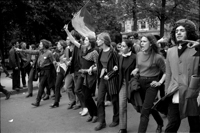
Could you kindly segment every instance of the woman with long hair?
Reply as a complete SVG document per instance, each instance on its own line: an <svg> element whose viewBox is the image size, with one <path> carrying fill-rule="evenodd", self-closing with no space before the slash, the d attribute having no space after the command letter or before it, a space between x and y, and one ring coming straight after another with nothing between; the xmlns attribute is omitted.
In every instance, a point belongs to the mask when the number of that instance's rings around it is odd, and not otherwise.
<svg viewBox="0 0 200 133"><path fill-rule="evenodd" d="M62 86L64 81L63 81L65 77L65 75L67 71L67 65L66 65L68 60L67 59L65 56L66 55L65 51L66 52L65 48L66 50L67 45L66 41L62 40L60 40L57 44L57 49L60 51L59 56L59 62L57 63L57 67L56 71L57 73L55 87L55 99L54 103L50 106L52 108L59 107L60 97L61 97L60 90Z"/></svg>
<svg viewBox="0 0 200 133"><path fill-rule="evenodd" d="M87 122L92 121L92 122L96 122L97 120L97 108L95 103L93 99L92 98L92 94L93 90L91 89L95 89L95 88L97 77L96 72L95 74L97 61L99 55L96 49L95 48L96 44L96 40L93 38L88 37L84 37L83 42L82 44L75 40L74 38L68 30L68 27L65 27L65 30L70 40L75 46L81 50L79 53L78 57L80 62L80 68L79 73L82 73L79 75L79 79L80 79L78 83L80 85L77 85L75 91L77 94L81 103L81 105L83 109L80 113L83 117L84 116L88 113L88 110L90 115L89 118L88 117Z"/></svg>
<svg viewBox="0 0 200 133"><path fill-rule="evenodd" d="M139 82L141 87L140 89L140 93L143 104L141 112L140 121L138 132L140 133L142 132L146 132L148 124L149 119L149 115L152 114L158 125L157 129L156 130L157 133L161 133L162 132L163 122L162 118L156 110L152 110L153 103L155 102L155 98L157 97L157 93L160 86L164 81L165 79L165 62L163 57L159 52L159 48L156 42L157 42L156 38L153 35L149 34L144 36L141 39L141 51L137 53L137 64L135 69L133 72L134 75L139 74ZM162 70L163 74L161 78L159 80L159 75Z"/></svg>
<svg viewBox="0 0 200 133"><path fill-rule="evenodd" d="M118 92L119 92L117 88L118 86L118 56L117 52L112 49L110 45L111 41L110 37L108 33L102 32L104 33L100 33L97 37L97 46L101 49L99 53L98 64L97 62L98 81L99 85L98 92L97 106L98 112L98 124L95 128L95 131L101 130L101 129L106 127L105 114L105 106L104 101L106 93L109 95L110 95L113 106L113 118L112 123L108 126L113 127L114 127L118 125L119 123L119 101Z"/></svg>

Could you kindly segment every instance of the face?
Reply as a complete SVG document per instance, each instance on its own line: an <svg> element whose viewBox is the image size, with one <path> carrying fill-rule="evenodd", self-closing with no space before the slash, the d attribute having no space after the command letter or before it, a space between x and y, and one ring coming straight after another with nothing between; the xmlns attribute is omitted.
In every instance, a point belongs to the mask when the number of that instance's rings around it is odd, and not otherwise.
<svg viewBox="0 0 200 133"><path fill-rule="evenodd" d="M117 45L117 50L120 51L121 51L121 44L119 42Z"/></svg>
<svg viewBox="0 0 200 133"><path fill-rule="evenodd" d="M100 47L104 44L104 40L102 38L98 37L97 36L97 40L96 43L97 41L97 46Z"/></svg>
<svg viewBox="0 0 200 133"><path fill-rule="evenodd" d="M151 47L151 45L149 41L146 37L142 37L141 40L141 50L144 52L148 51Z"/></svg>
<svg viewBox="0 0 200 133"><path fill-rule="evenodd" d="M185 28L182 26L178 26L176 29L175 33L176 39L177 41L181 41L186 39L187 37Z"/></svg>
<svg viewBox="0 0 200 133"><path fill-rule="evenodd" d="M45 49L43 47L43 43L41 42L40 41L39 48L41 50Z"/></svg>
<svg viewBox="0 0 200 133"><path fill-rule="evenodd" d="M88 37L85 37L84 42L84 43L87 47L90 43Z"/></svg>
<svg viewBox="0 0 200 133"><path fill-rule="evenodd" d="M125 42L122 42L121 45L121 51L125 54L129 52L130 51L130 47L129 49Z"/></svg>
<svg viewBox="0 0 200 133"><path fill-rule="evenodd" d="M24 43L21 45L22 49L25 49L26 47L26 43Z"/></svg>
<svg viewBox="0 0 200 133"><path fill-rule="evenodd" d="M59 50L63 49L62 44L61 46L60 42L58 42L57 47L58 51Z"/></svg>

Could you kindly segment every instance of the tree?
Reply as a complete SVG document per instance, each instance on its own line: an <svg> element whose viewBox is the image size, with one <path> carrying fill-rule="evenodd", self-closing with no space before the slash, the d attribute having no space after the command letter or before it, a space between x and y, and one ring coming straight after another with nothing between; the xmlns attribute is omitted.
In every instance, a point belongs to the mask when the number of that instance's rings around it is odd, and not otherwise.
<svg viewBox="0 0 200 133"><path fill-rule="evenodd" d="M1 10L0 15L1 20L0 23L0 36L1 36L0 40L1 46L3 51L7 51L6 47L8 47L9 42L14 39L18 39L20 41L24 41L30 44L34 43L34 44L39 42L39 40L45 38L53 42L58 41L58 39L65 39L66 35L64 31L62 33L61 29L63 28L64 24L68 23L68 21L70 21L72 15L71 14L76 12L83 5L83 1L81 0L58 0L60 1L52 0L47 0L49 1L43 0L1 0L0 3ZM2 52L4 57L5 52Z"/></svg>
<svg viewBox="0 0 200 133"><path fill-rule="evenodd" d="M198 3L198 0L143 0L138 3L141 11L142 11L142 14L145 14L145 17L157 17L160 21L160 36L162 37L164 34L164 26L166 22L170 23L174 23L177 20L183 18L188 18L188 14L190 17L190 18L194 18L192 16L200 15L199 14L199 12L193 13L191 11L195 4L196 3ZM196 6L197 11L200 8ZM200 20L195 20L198 21Z"/></svg>

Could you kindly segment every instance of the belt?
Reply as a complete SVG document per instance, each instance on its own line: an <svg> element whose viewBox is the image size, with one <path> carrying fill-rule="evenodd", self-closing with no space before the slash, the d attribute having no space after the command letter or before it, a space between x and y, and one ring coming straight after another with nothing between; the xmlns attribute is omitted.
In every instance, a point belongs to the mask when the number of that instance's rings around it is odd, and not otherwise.
<svg viewBox="0 0 200 133"><path fill-rule="evenodd" d="M143 79L155 79L159 77L159 76L148 77L144 76L141 76L138 78Z"/></svg>

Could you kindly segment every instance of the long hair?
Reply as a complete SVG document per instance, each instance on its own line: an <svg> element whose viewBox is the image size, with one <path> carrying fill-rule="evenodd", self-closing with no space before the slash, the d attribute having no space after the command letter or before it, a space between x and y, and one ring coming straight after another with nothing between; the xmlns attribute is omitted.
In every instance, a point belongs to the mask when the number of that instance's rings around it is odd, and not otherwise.
<svg viewBox="0 0 200 133"><path fill-rule="evenodd" d="M155 56L156 54L160 54L160 52L157 42L157 40L154 35L150 34L146 34L148 35L143 35L143 37L146 37L150 43L151 45L151 52L149 58L147 60L152 56L151 60L152 59L150 62L150 66L148 67L151 67L154 61Z"/></svg>
<svg viewBox="0 0 200 133"><path fill-rule="evenodd" d="M103 40L104 40L104 44L109 47L110 47L111 41L110 35L108 33L104 32L103 32L99 34L98 37Z"/></svg>
<svg viewBox="0 0 200 133"><path fill-rule="evenodd" d="M186 32L187 40L191 40L196 41L198 39L198 35L197 35L195 27L193 25L186 23L176 23L174 27L171 32L171 41L172 39L175 43L176 44L177 44L176 35L176 31L177 27L182 26L185 28Z"/></svg>

